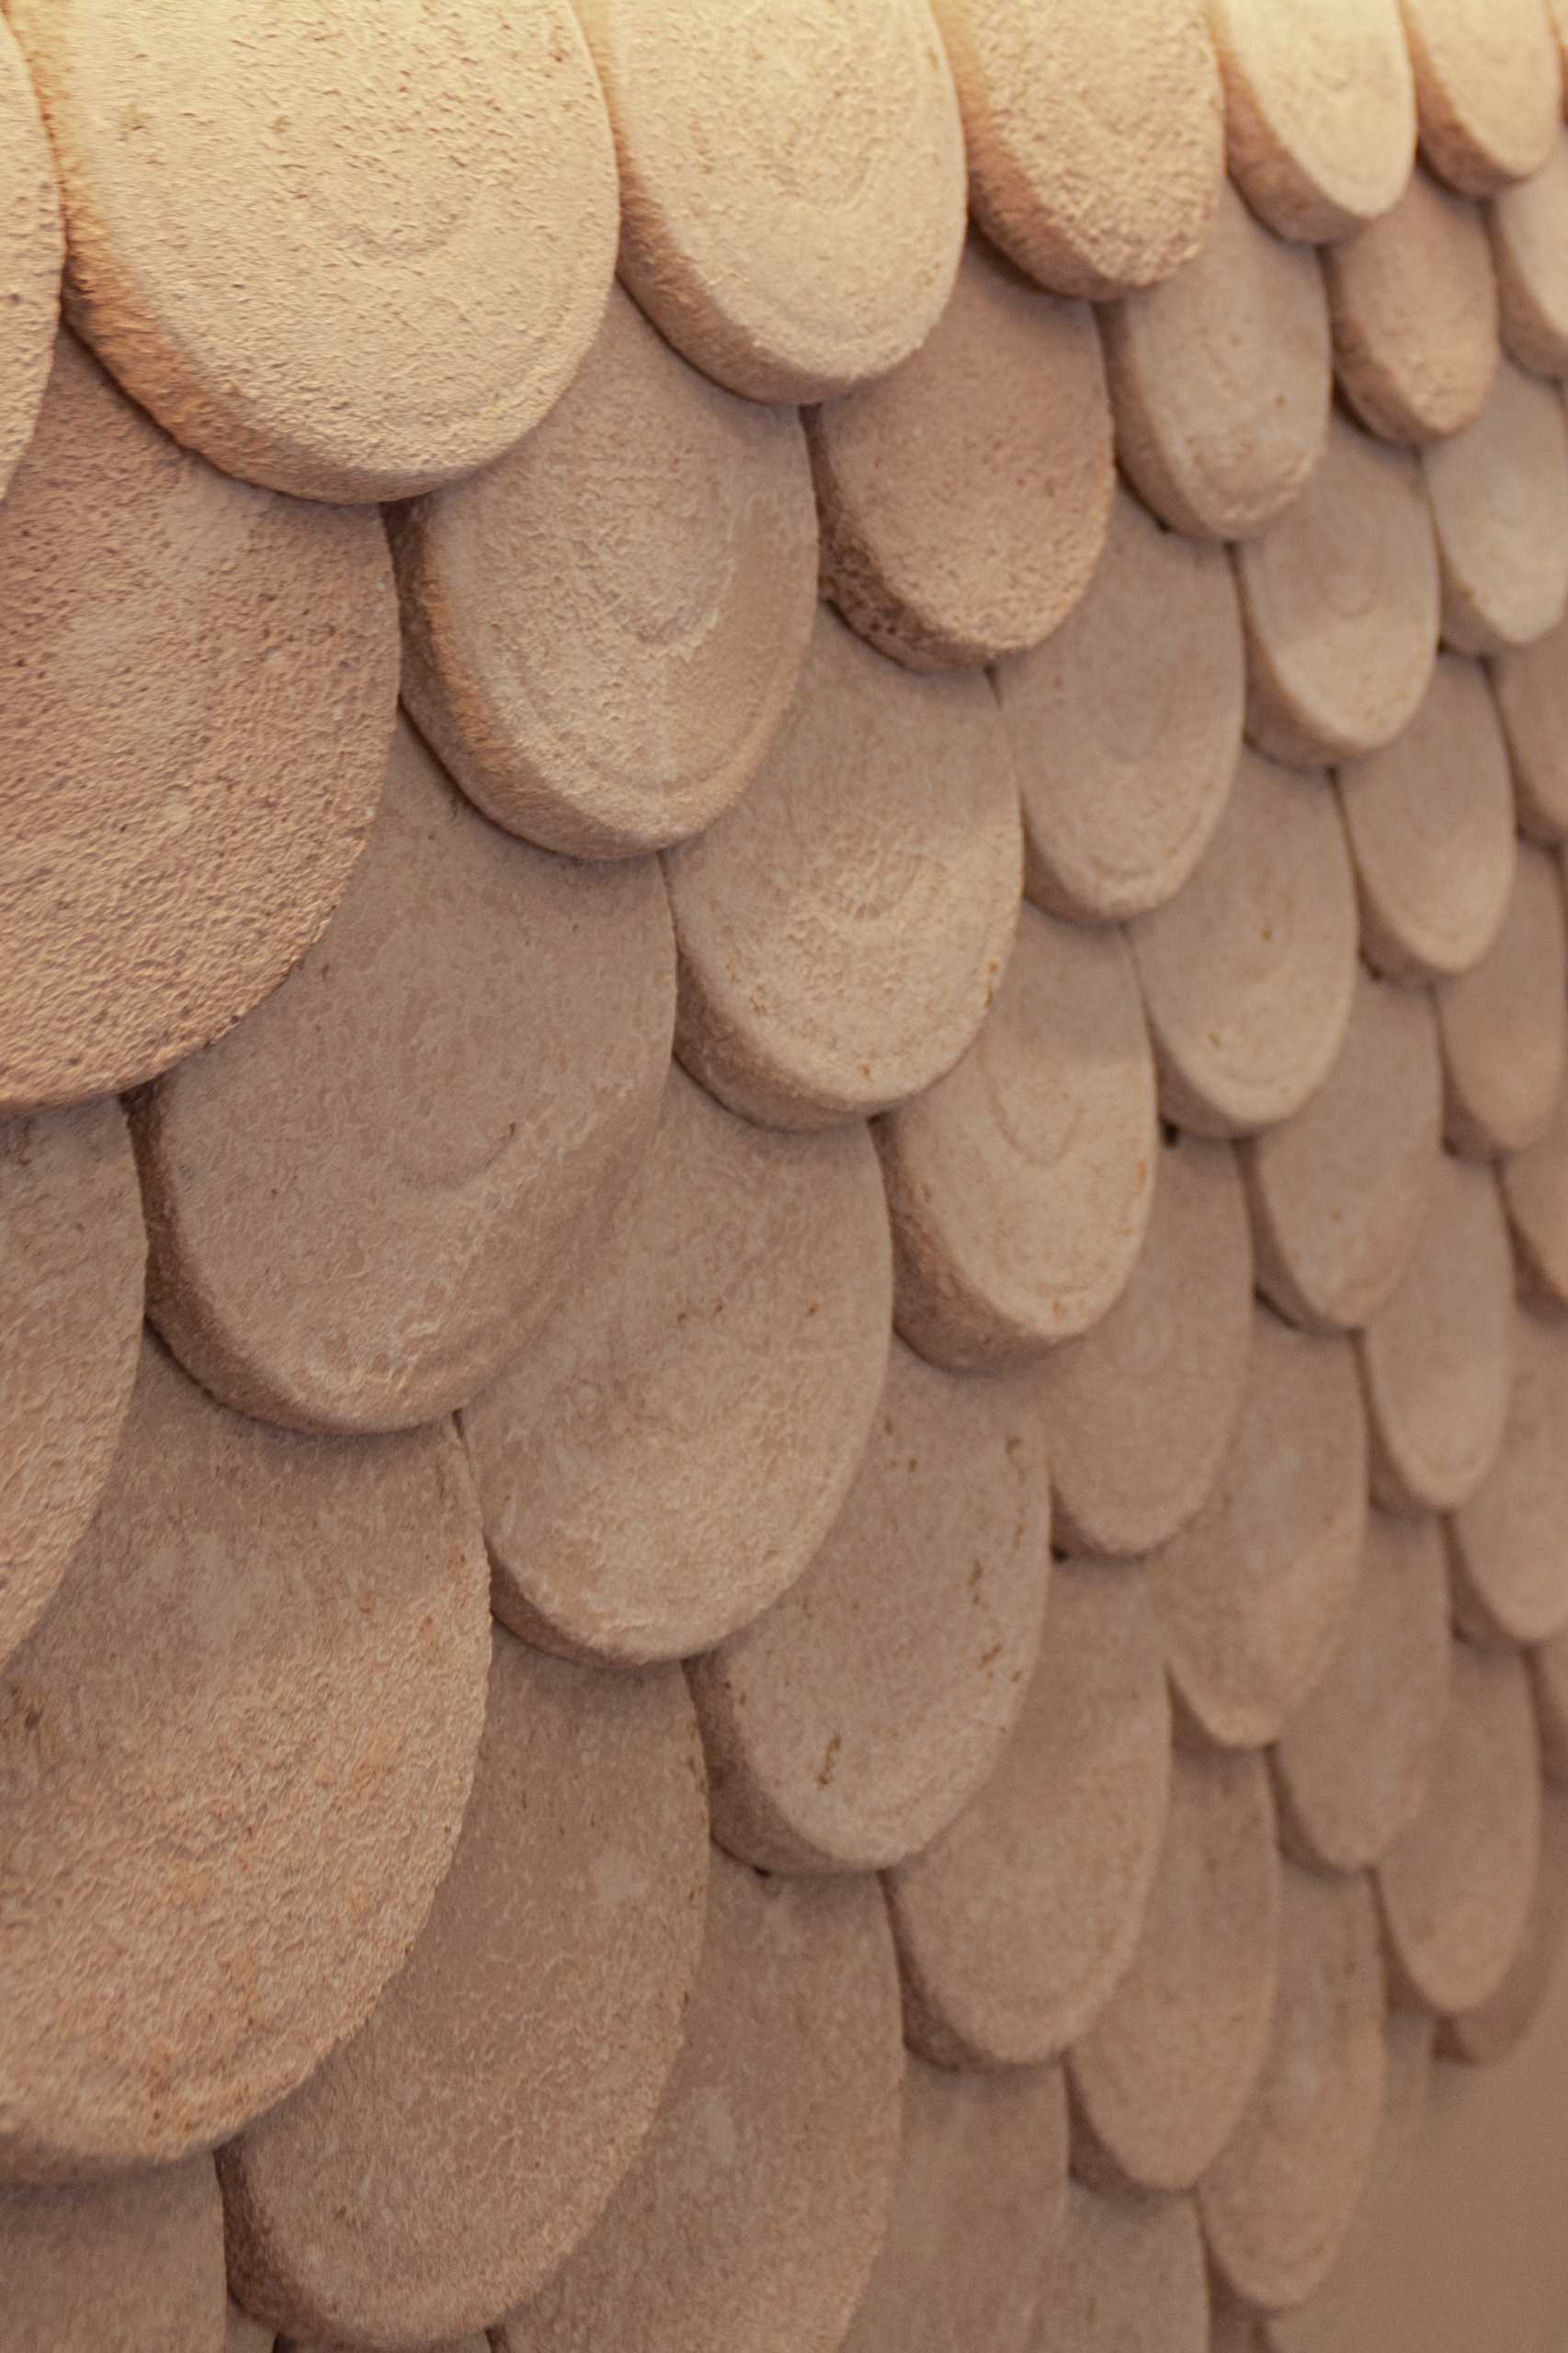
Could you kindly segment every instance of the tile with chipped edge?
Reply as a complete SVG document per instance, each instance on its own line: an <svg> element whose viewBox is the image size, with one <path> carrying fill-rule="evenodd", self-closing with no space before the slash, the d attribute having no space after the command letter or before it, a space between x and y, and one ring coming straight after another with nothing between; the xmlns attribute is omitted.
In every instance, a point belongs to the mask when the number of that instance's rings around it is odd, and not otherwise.
<svg viewBox="0 0 1568 2353"><path fill-rule="evenodd" d="M149 1337L114 1473L53 1606L0 1675L0 1828L13 1898L0 1929L0 2058L7 2088L0 2169L6 2178L74 2178L171 2160L224 2139L296 2086L365 2017L412 1945L452 1856L480 1736L489 1641L485 1564L476 1497L450 1426L361 1445L289 1435L238 1417L198 1390Z"/></svg>
<svg viewBox="0 0 1568 2353"><path fill-rule="evenodd" d="M885 1378L892 1310L891 1245L877 1160L864 1127L792 1137L738 1120L672 1065L657 1132L598 1253L526 1347L460 1414L483 1513L494 1610L517 1634L547 1649L631 1665L706 1650L776 1601L805 1569L843 1503L869 1432Z"/></svg>
<svg viewBox="0 0 1568 2353"><path fill-rule="evenodd" d="M1409 2165L1425 2117L1433 2062L1435 2022L1426 2015L1396 2008L1385 2014L1386 2063L1382 2107L1365 2187L1329 2273L1302 2304L1287 2313L1267 2315L1260 2326L1256 2353L1359 2353L1358 2341L1346 2334L1353 2320L1357 2279L1388 2230L1397 2226L1395 2199Z"/></svg>
<svg viewBox="0 0 1568 2353"><path fill-rule="evenodd" d="M1196 1753L1173 1751L1170 1808L1160 1859L1131 1967L1091 2028L1068 2054L1074 2172L1094 2188L1191 2189L1228 2141L1247 2104L1267 2048L1279 1962L1281 1875L1267 1770L1257 1753Z"/></svg>
<svg viewBox="0 0 1568 2353"><path fill-rule="evenodd" d="M1489 676L1511 759L1517 825L1525 836L1551 847L1568 836L1568 618L1530 645L1494 656L1488 665Z"/></svg>
<svg viewBox="0 0 1568 2353"><path fill-rule="evenodd" d="M1542 1800L1541 1767L1528 1679L1520 1654L1512 1650L1482 1651L1455 1639L1449 1703L1435 1767L1421 1809L1376 1869L1391 1989L1400 2005L1444 2015L1470 2011L1490 1999L1503 1982L1523 1941L1539 1864Z"/></svg>
<svg viewBox="0 0 1568 2353"><path fill-rule="evenodd" d="M137 0L11 0L9 17L34 77L55 154L68 233L68 313L126 388L175 438L230 472L301 496L366 502L405 495L486 463L537 423L576 370L598 324L613 267L617 211L614 162L605 108L567 0L514 0L503 15L484 0L455 0L386 21L358 9L257 11L249 0L169 0L152 40ZM188 106L189 74L199 60L202 106Z"/></svg>
<svg viewBox="0 0 1568 2353"><path fill-rule="evenodd" d="M0 1119L0 1664L32 1630L59 1586L100 1499L129 1412L141 1341L146 1241L130 1136L119 1104L110 1098L63 1110Z"/></svg>
<svg viewBox="0 0 1568 2353"><path fill-rule="evenodd" d="M916 670L974 668L1047 639L1085 595L1106 540L1115 479L1112 423L1098 329L1089 307L1040 290L978 237L966 247L950 301L920 349L887 378L811 411L806 420L820 510L823 585L854 628L885 654Z"/></svg>
<svg viewBox="0 0 1568 2353"><path fill-rule="evenodd" d="M1418 462L1409 452L1387 447L1335 411L1322 458L1301 493L1267 529L1233 549L1247 657L1246 731L1254 745L1279 761L1308 767L1369 752L1392 741L1414 717L1429 684L1437 652L1440 600L1437 546Z"/></svg>
<svg viewBox="0 0 1568 2353"><path fill-rule="evenodd" d="M1132 961L1119 931L1062 923L1025 904L1013 951L976 1040L947 1075L872 1126L887 1187L894 1245L895 1324L905 1341L934 1363L968 1370L1030 1358L1089 1329L1109 1310L1129 1281L1150 1221L1157 1151L1153 1064Z"/></svg>
<svg viewBox="0 0 1568 2353"><path fill-rule="evenodd" d="M1376 973L1403 983L1418 984L1465 972L1484 955L1503 926L1514 881L1517 849L1509 764L1501 725L1481 666L1449 653L1439 655L1426 696L1410 723L1393 744L1339 767L1335 781L1355 873L1362 952Z"/></svg>
<svg viewBox="0 0 1568 2353"><path fill-rule="evenodd" d="M1056 2259L1050 2267L1028 2353L1210 2353L1209 2294L1202 2240L1194 2204L1188 2197L1095 2190L1075 2180L1069 2182L1065 2224Z"/></svg>
<svg viewBox="0 0 1568 2353"><path fill-rule="evenodd" d="M5 130L0 167L0 288L6 303L6 331L0 363L0 496L5 493L34 428L48 380L58 323L64 237L51 154L31 84L13 33L0 21L0 120Z"/></svg>
<svg viewBox="0 0 1568 2353"><path fill-rule="evenodd" d="M229 1404L290 1427L358 1433L420 1424L466 1401L521 1349L591 1252L647 1147L658 1116L675 1013L674 949L665 890L653 860L583 865L532 848L489 824L444 777L405 722L400 722L372 838L331 926L286 983L219 1046L179 1065L132 1107L150 1232L149 1315L185 1366Z"/></svg>
<svg viewBox="0 0 1568 2353"><path fill-rule="evenodd" d="M1483 217L1474 203L1441 185L1417 165L1399 202L1378 222L1324 250L1323 267L1332 324L1335 370L1340 392L1364 425L1383 438L1417 447L1464 429L1481 415L1499 362L1499 297Z"/></svg>
<svg viewBox="0 0 1568 2353"><path fill-rule="evenodd" d="M1122 921L1166 902L1186 881L1219 822L1231 789L1241 737L1244 669L1235 585L1222 551L1165 530L1124 488L1117 488L1105 547L1085 596L1043 643L997 665L992 675L1023 799L1026 892L1044 912L1085 922Z"/></svg>
<svg viewBox="0 0 1568 2353"><path fill-rule="evenodd" d="M1501 359L1485 404L1472 425L1426 449L1423 462L1438 550L1442 584L1442 633L1446 645L1460 653L1489 656L1530 644L1562 620L1568 592L1568 424L1559 389L1524 372L1506 356Z"/></svg>
<svg viewBox="0 0 1568 2353"><path fill-rule="evenodd" d="M1513 1244L1521 1294L1530 1303L1546 1311L1568 1307L1568 1091L1564 1089L1546 1132L1534 1145L1502 1161L1498 1174Z"/></svg>
<svg viewBox="0 0 1568 2353"><path fill-rule="evenodd" d="M1518 1305L1513 1315L1512 1376L1501 1447L1483 1481L1445 1523L1456 1620L1475 1641L1536 1645L1568 1628L1568 1468L1562 1439L1568 1424L1568 1320Z"/></svg>
<svg viewBox="0 0 1568 2353"><path fill-rule="evenodd" d="M1243 1401L1252 1327L1253 1264L1244 1198L1230 1147L1173 1133L1159 1154L1150 1225L1125 1290L1093 1329L1042 1358L1036 1374L1051 1470L1054 1538L1060 1548L1102 1557L1141 1553L1166 1540L1199 1511L1213 1489Z"/></svg>
<svg viewBox="0 0 1568 2353"><path fill-rule="evenodd" d="M1055 0L1048 14L1022 0L933 0L957 85L968 145L971 208L976 222L1017 267L1051 291L1099 301L1165 280L1193 256L1212 217L1224 175L1222 106L1214 51L1200 0L1129 0L1109 16L1091 0Z"/></svg>
<svg viewBox="0 0 1568 2353"><path fill-rule="evenodd" d="M167 439L69 334L61 334L36 431L0 508L0 629L12 685L0 746L0 796L8 813L0 858L0 919L7 947L0 979L0 1108L77 1100L143 1082L216 1038L273 990L325 926L353 871L376 808L395 705L397 660L391 570L379 518L290 502L230 481Z"/></svg>
<svg viewBox="0 0 1568 2353"><path fill-rule="evenodd" d="M1412 1256L1390 1298L1354 1339L1370 1426L1371 1495L1385 1508L1398 1512L1454 1511L1478 1491L1498 1455L1506 1422L1514 1355L1513 1273L1501 1201L1492 1170L1445 1154Z"/></svg>
<svg viewBox="0 0 1568 2353"><path fill-rule="evenodd" d="M926 341L948 301L964 233L966 177L962 128L948 62L925 0L847 0L847 5L756 0L737 40L733 0L694 0L674 12L661 0L576 0L610 111L620 170L619 277L662 333L689 360L734 392L760 400L819 401L885 374Z"/></svg>
<svg viewBox="0 0 1568 2353"><path fill-rule="evenodd" d="M1339 238L1388 212L1402 195L1413 166L1416 132L1414 80L1397 0L1208 0L1224 83L1228 162L1231 175L1259 218L1282 238L1317 242Z"/></svg>
<svg viewBox="0 0 1568 2353"><path fill-rule="evenodd" d="M1287 768L1244 749L1225 811L1201 858L1174 898L1127 926L1158 1067L1160 1109L1167 1120L1200 1134L1234 1138L1255 1132L1299 1111L1324 1082L1339 1051L1350 1016L1356 975L1357 910L1350 859L1337 806L1324 778Z"/></svg>
<svg viewBox="0 0 1568 2353"><path fill-rule="evenodd" d="M978 2075L937 2069L912 2054L905 2082L903 2133L891 2223L866 2293L843 2342L843 2353L948 2353L959 2343L992 2353L1028 2353L1035 2314L1061 2242L1068 2191L1066 2107L1060 2068Z"/></svg>
<svg viewBox="0 0 1568 2353"><path fill-rule="evenodd" d="M1006 733L983 678L913 676L864 645L826 604L820 606L796 700L740 804L664 859L679 960L676 1050L687 1068L729 1108L760 1123L806 1129L875 1114L920 1093L949 1071L973 1040L994 996L1017 932L1022 863L1018 791Z"/></svg>
<svg viewBox="0 0 1568 2353"><path fill-rule="evenodd" d="M1568 947L1565 943L1562 882L1556 859L1538 845L1518 843L1514 881L1502 926L1485 953L1468 971L1438 984L1433 994L1444 1061L1447 1141L1455 1151L1475 1157L1494 1157L1525 1150L1548 1132L1562 1089L1568 1050Z"/></svg>
<svg viewBox="0 0 1568 2353"><path fill-rule="evenodd" d="M1299 1112L1237 1148L1249 1208L1259 1288L1276 1311L1303 1329L1333 1331L1364 1324L1386 1302L1415 1245L1427 1200L1439 1171L1442 1120L1442 1069L1436 1019L1427 993L1382 983L1358 963L1350 1017L1343 1043L1322 1087Z"/></svg>
<svg viewBox="0 0 1568 2353"><path fill-rule="evenodd" d="M1422 153L1430 168L1455 188L1470 196L1485 196L1541 168L1562 113L1562 76L1545 0L1400 0L1414 67Z"/></svg>
<svg viewBox="0 0 1568 2353"><path fill-rule="evenodd" d="M0 2189L0 2279L4 2279L6 2353L225 2353L225 2300L222 2215L211 2158L204 2154L173 2167L69 2188L13 2187ZM245 2343L229 2333L230 2353Z"/></svg>
<svg viewBox="0 0 1568 2353"><path fill-rule="evenodd" d="M890 1867L924 1847L961 1812L994 1768L1022 1710L1040 1652L1050 1572L1048 1489L1042 1439L1027 1374L973 1379L936 1370L895 1340L873 1432L844 1506L808 1570L770 1610L687 1667L707 1754L714 1836L731 1851L768 1870L860 1871Z"/></svg>
<svg viewBox="0 0 1568 2353"><path fill-rule="evenodd" d="M1053 1566L1042 1651L1019 1717L990 1777L953 1824L885 1877L900 1961L906 2034L912 2047L937 2064L971 2068L1011 2067L1053 2061L1088 2028L1131 1962L1163 1837L1169 1781L1170 1715L1160 1633L1140 1565L1064 1561Z"/></svg>
<svg viewBox="0 0 1568 2353"><path fill-rule="evenodd" d="M473 1786L455 1853L411 1955L358 2031L324 2060L307 2083L220 2152L231 2284L243 2303L288 2335L413 2345L488 2325L535 2292L593 2224L644 2141L678 2050L700 1952L710 1845L700 1749L685 1681L675 1665L628 1677L545 1658L497 1628Z"/></svg>
<svg viewBox="0 0 1568 2353"><path fill-rule="evenodd" d="M1152 1600L1163 1629L1178 1726L1187 1737L1224 1747L1260 1747L1276 1739L1330 1662L1350 1609L1361 1569L1366 1524L1367 1435L1352 1347L1346 1338L1297 1332L1261 1303L1256 1306L1241 1413L1209 1498L1187 1526L1148 1556Z"/></svg>
<svg viewBox="0 0 1568 2353"><path fill-rule="evenodd" d="M1274 238L1227 183L1210 230L1199 255L1165 284L1129 296L1101 314L1119 463L1139 495L1167 525L1203 539L1238 539L1260 529L1299 494L1321 455L1327 426L1331 390L1330 329L1316 255Z"/></svg>
<svg viewBox="0 0 1568 2353"><path fill-rule="evenodd" d="M1498 284L1503 339L1509 354L1522 367L1550 377L1568 376L1568 133L1560 130L1543 166L1529 178L1501 191L1488 206L1488 222Z"/></svg>
<svg viewBox="0 0 1568 2353"><path fill-rule="evenodd" d="M875 2263L895 2193L903 2076L895 1966L884 1911L874 1881L767 1880L716 1851L709 1878L707 1936L683 2045L649 2138L598 2222L536 2296L491 2332L495 2353L583 2353L587 2347L635 2347L638 2353L762 2353L766 2347L839 2346Z"/></svg>
<svg viewBox="0 0 1568 2353"><path fill-rule="evenodd" d="M1335 1651L1324 1671L1288 1718L1269 1756L1283 1847L1298 1862L1340 1871L1366 1869L1380 1860L1418 1812L1435 1766L1448 1704L1451 1659L1448 1579L1440 1525L1434 1517L1403 1518L1373 1509L1369 1517L1360 1573Z"/></svg>
<svg viewBox="0 0 1568 2353"><path fill-rule="evenodd" d="M1288 2310L1304 2302L1329 2275L1367 2183L1385 2096L1384 1987L1377 1909L1370 1882L1364 1875L1325 1875L1286 1862L1283 1871L1280 1975L1267 2055L1238 2129L1199 2185L1198 2203L1210 2258L1233 2298L1256 2312Z"/></svg>
<svg viewBox="0 0 1568 2353"><path fill-rule="evenodd" d="M618 287L581 372L542 425L481 474L388 512L402 607L404 703L455 780L495 824L554 851L587 858L655 850L702 830L744 792L784 717L805 658L816 601L817 548L814 500L803 432L793 411L739 401L683 363Z"/></svg>
<svg viewBox="0 0 1568 2353"><path fill-rule="evenodd" d="M1494 2066L1509 2056L1529 2033L1551 1990L1568 1938L1568 1796L1549 1786L1543 1792L1540 1858L1525 1937L1504 1979L1488 2000L1476 2008L1443 2018L1437 2029L1439 2055L1471 2066Z"/></svg>

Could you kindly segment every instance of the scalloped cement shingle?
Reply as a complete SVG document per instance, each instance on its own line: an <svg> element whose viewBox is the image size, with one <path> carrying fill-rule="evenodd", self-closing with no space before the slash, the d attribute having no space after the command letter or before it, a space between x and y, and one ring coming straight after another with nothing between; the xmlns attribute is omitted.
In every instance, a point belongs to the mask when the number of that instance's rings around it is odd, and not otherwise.
<svg viewBox="0 0 1568 2353"><path fill-rule="evenodd" d="M1499 360L1498 294L1485 230L1476 205L1443 187L1417 165L1400 201L1378 222L1324 251L1323 267L1332 321L1335 368L1340 391L1363 425L1385 438L1416 446L1461 430L1480 415Z"/></svg>
<svg viewBox="0 0 1568 2353"><path fill-rule="evenodd" d="M304 496L369 501L408 494L491 460L538 421L572 378L597 330L614 262L617 185L604 105L567 0L446 0L415 10L261 6L254 0L165 0L153 27L136 0L13 0L10 19L36 79L62 181L69 244L68 312L108 366L175 437L230 472Z"/></svg>
<svg viewBox="0 0 1568 2353"><path fill-rule="evenodd" d="M1507 182L1526 178L1543 165L1559 125L1562 94L1562 67L1545 0L1400 0L1415 72L1422 151L1429 166L1458 190L1471 196L1486 196Z"/></svg>
<svg viewBox="0 0 1568 2353"><path fill-rule="evenodd" d="M400 724L370 843L335 920L312 951L253 1018L210 1052L187 1060L135 1105L134 1124L150 1221L149 1314L187 1369L234 1406L296 1427L359 1433L423 1423L465 1402L522 1347L594 1248L655 1126L674 1020L674 951L664 887L652 859L585 866L551 857L494 828L453 789L406 724Z"/></svg>
<svg viewBox="0 0 1568 2353"><path fill-rule="evenodd" d="M947 302L964 233L964 142L950 73L926 0L750 0L737 22L733 0L691 0L676 11L660 0L576 0L614 125L620 176L620 278L676 349L730 390L761 400L824 400L887 372L925 342Z"/></svg>
<svg viewBox="0 0 1568 2353"><path fill-rule="evenodd" d="M290 2333L409 2345L488 2325L535 2291L592 2224L647 2134L678 2048L699 1956L710 1841L701 1757L689 1700L676 1666L625 1677L546 1659L496 1629L473 1789L451 1865L411 1955L363 2026L292 2096L221 2152L230 2277L243 2302Z"/></svg>
<svg viewBox="0 0 1568 2353"><path fill-rule="evenodd" d="M67 2179L165 2162L225 2139L301 2082L364 2018L415 1939L454 1849L480 1735L489 1645L485 1569L476 1498L449 1426L370 1443L301 1438L244 1420L204 1396L149 1338L115 1472L54 1605L0 1675L0 1831L10 1896L0 1927L0 2177Z"/></svg>
<svg viewBox="0 0 1568 2353"><path fill-rule="evenodd" d="M816 601L817 531L810 464L795 413L739 400L688 368L616 287L597 341L571 387L548 418L493 467L388 515L403 610L404 702L460 787L499 825L563 854L600 858L652 850L702 830L744 793L783 719L806 654Z"/></svg>
<svg viewBox="0 0 1568 2353"><path fill-rule="evenodd" d="M1223 180L1222 109L1214 51L1200 0L1127 0L1108 13L1091 0L1055 0L1044 10L1026 0L933 0L958 89L968 146L971 207L976 222L1017 267L1053 292L1100 301L1165 279L1193 256L1212 217Z"/></svg>
<svg viewBox="0 0 1568 2353"><path fill-rule="evenodd" d="M1014 944L1022 882L1018 793L1006 734L984 679L914 677L861 644L827 605L821 606L794 705L740 804L664 860L679 957L676 1050L687 1069L733 1110L759 1122L801 1130L872 1115L922 1092L953 1066L979 1031Z"/></svg>
<svg viewBox="0 0 1568 2353"><path fill-rule="evenodd" d="M145 1237L131 1141L119 1107L111 1098L61 1111L0 1120L0 1664L31 1631L58 1586L98 1503L130 1407L142 1330Z"/></svg>
<svg viewBox="0 0 1568 2353"><path fill-rule="evenodd" d="M0 508L0 631L10 683L0 745L0 798L7 815L0 853L0 1107L75 1100L143 1082L220 1035L276 986L322 930L348 881L374 815L396 702L396 617L384 537L376 517L301 505L230 481L166 439L70 335L62 334L35 435Z"/></svg>
<svg viewBox="0 0 1568 2353"><path fill-rule="evenodd" d="M764 1870L864 1871L893 1865L924 1847L960 1813L993 1770L1021 1712L1040 1651L1050 1572L1048 1487L1042 1438L1027 1376L963 1378L935 1370L895 1340L877 1421L846 1501L810 1567L775 1607L687 1667L708 1759L714 1836Z"/></svg>
<svg viewBox="0 0 1568 2353"><path fill-rule="evenodd" d="M517 1634L544 1647L625 1665L703 1651L777 1601L805 1570L844 1501L869 1433L885 1379L892 1311L892 1254L878 1164L864 1126L799 1137L757 1129L733 1117L672 1065L656 1136L596 1261L518 1357L461 1412L491 1553L493 1608Z"/></svg>
<svg viewBox="0 0 1568 2353"><path fill-rule="evenodd" d="M31 84L13 34L0 23L0 285L6 305L6 332L0 352L0 495L4 494L33 429L47 381L57 325L64 240L51 157Z"/></svg>
<svg viewBox="0 0 1568 2353"><path fill-rule="evenodd" d="M1413 74L1397 0L1208 0L1225 89L1228 161L1233 176L1260 220L1284 238L1319 242L1339 238L1388 212L1403 190L1414 163L1416 126Z"/></svg>

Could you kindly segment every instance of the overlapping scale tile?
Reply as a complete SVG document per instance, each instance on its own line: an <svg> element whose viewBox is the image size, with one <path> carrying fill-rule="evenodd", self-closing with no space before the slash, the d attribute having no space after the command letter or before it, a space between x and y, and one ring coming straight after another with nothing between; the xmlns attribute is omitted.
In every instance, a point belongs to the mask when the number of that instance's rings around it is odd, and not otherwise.
<svg viewBox="0 0 1568 2353"><path fill-rule="evenodd" d="M1483 410L1499 362L1499 298L1483 221L1474 203L1440 184L1417 165L1400 200L1381 219L1324 251L1323 267L1332 324L1335 374L1341 394L1363 425L1386 438L1417 447L1467 428Z"/></svg>
<svg viewBox="0 0 1568 2353"><path fill-rule="evenodd" d="M1406 187L1413 164L1416 131L1414 80L1397 0L1208 0L1225 85L1229 170L1255 211L1278 235L1316 243L1339 238L1389 212Z"/></svg>
<svg viewBox="0 0 1568 2353"><path fill-rule="evenodd" d="M201 2154L175 2166L72 2188L10 2188L0 2191L0 2279L4 2281L6 2353L235 2353L226 2347L222 2211L211 2158Z"/></svg>

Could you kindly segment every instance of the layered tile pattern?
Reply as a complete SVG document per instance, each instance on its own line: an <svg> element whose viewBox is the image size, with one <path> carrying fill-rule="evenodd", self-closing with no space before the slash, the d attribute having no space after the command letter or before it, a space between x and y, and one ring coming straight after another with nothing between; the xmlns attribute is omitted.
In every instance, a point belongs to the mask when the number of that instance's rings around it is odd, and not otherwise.
<svg viewBox="0 0 1568 2353"><path fill-rule="evenodd" d="M0 2294L2 2353L1358 2353L1358 2313L1421 2145L1427 2086L1531 2051L1568 1926L1568 146L1564 26L1532 0L11 0L0 30Z"/></svg>

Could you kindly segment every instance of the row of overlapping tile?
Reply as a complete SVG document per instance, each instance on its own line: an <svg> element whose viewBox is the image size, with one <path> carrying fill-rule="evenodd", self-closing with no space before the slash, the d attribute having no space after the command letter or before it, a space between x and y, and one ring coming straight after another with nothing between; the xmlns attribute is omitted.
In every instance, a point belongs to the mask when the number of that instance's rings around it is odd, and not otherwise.
<svg viewBox="0 0 1568 2353"><path fill-rule="evenodd" d="M1553 32L1538 0L1125 6L585 5L270 10L9 0L10 341L0 371L2 1256L0 1259L0 2268L17 2347L218 2353L227 2266L231 2344L413 2347L489 2328L499 2353L1202 2347L1210 2328L1329 2345L1335 2264L1383 2131L1398 2139L1433 2045L1482 2060L1524 2030L1557 1934L1568 1737L1568 1118L1562 847L1568 832L1568 151Z"/></svg>

